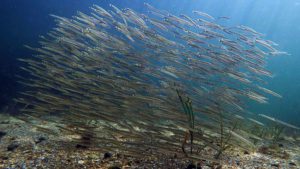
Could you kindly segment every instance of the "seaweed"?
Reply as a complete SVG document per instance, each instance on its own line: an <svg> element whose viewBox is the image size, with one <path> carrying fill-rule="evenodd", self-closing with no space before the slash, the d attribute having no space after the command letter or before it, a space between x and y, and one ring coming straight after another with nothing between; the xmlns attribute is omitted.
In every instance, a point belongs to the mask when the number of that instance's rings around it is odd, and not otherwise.
<svg viewBox="0 0 300 169"><path fill-rule="evenodd" d="M281 136L284 130L284 127L283 127L279 125L276 125L271 128L271 132L270 135L271 133L271 138L273 142L274 143L278 142L280 140L280 136Z"/></svg>
<svg viewBox="0 0 300 169"><path fill-rule="evenodd" d="M231 141L232 137L232 133L229 132L226 134L224 126L223 115L222 116L222 112L221 110L219 114L220 120L220 137L218 147L220 148L217 150L217 154L213 157L215 157L215 159L219 159L220 157L224 152L226 150L232 146L228 143ZM233 131L237 129L238 125L238 122L235 122L229 131Z"/></svg>
<svg viewBox="0 0 300 169"><path fill-rule="evenodd" d="M185 155L188 156L186 152L185 151L185 146L187 142L188 139L190 139L191 146L190 148L190 152L192 155L193 151L193 145L194 133L195 132L191 131L195 129L195 119L193 110L192 106L192 102L188 96L186 99L186 101L184 101L178 90L176 90L178 97L181 103L183 109L187 117L188 121L189 128L185 135L184 140L182 144L182 150Z"/></svg>
<svg viewBox="0 0 300 169"><path fill-rule="evenodd" d="M256 125L251 126L253 125L247 127L247 128L244 129L249 132L251 134L258 137L259 138L265 138L266 134L266 128L263 126L262 126L255 124ZM253 141L253 144L256 145L259 143L259 139L253 138L252 137Z"/></svg>
<svg viewBox="0 0 300 169"><path fill-rule="evenodd" d="M260 127L256 125L254 126L250 129L250 133L255 135L261 138L267 139L272 141L274 143L278 142L283 133L284 129L284 127L279 125L275 125L277 124L269 126L264 127ZM253 143L256 144L256 143L257 142Z"/></svg>

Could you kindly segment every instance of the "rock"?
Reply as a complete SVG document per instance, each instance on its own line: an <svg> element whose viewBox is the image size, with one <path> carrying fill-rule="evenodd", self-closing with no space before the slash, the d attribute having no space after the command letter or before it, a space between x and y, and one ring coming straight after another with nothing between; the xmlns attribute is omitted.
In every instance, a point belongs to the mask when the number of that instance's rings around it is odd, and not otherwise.
<svg viewBox="0 0 300 169"><path fill-rule="evenodd" d="M87 149L88 147L84 145L78 144L75 146L77 149Z"/></svg>
<svg viewBox="0 0 300 169"><path fill-rule="evenodd" d="M141 161L137 159L134 161L134 163L139 164L141 163Z"/></svg>
<svg viewBox="0 0 300 169"><path fill-rule="evenodd" d="M197 164L197 169L202 169L202 166L200 162L198 163Z"/></svg>
<svg viewBox="0 0 300 169"><path fill-rule="evenodd" d="M126 161L125 164L127 166L131 166L132 165L132 161Z"/></svg>
<svg viewBox="0 0 300 169"><path fill-rule="evenodd" d="M289 159L290 155L285 151L284 151L280 154L279 158L280 157L283 159Z"/></svg>
<svg viewBox="0 0 300 169"><path fill-rule="evenodd" d="M41 161L44 163L48 163L49 162L49 158L45 157L43 157L42 159L41 157Z"/></svg>
<svg viewBox="0 0 300 169"><path fill-rule="evenodd" d="M20 146L19 145L19 144L15 142L11 143L9 146L8 144L7 151L13 151Z"/></svg>
<svg viewBox="0 0 300 169"><path fill-rule="evenodd" d="M121 158L122 155L120 153L116 153L115 155L117 158Z"/></svg>
<svg viewBox="0 0 300 169"><path fill-rule="evenodd" d="M86 163L82 160L79 160L78 163L79 164L83 164Z"/></svg>
<svg viewBox="0 0 300 169"><path fill-rule="evenodd" d="M42 137L38 137L35 141L35 144L38 144L48 139L45 138L47 137L40 136Z"/></svg>
<svg viewBox="0 0 300 169"><path fill-rule="evenodd" d="M121 169L122 165L122 163L120 162L115 162L106 168L111 169Z"/></svg>
<svg viewBox="0 0 300 169"><path fill-rule="evenodd" d="M275 163L271 164L272 167L276 167L279 168L279 164Z"/></svg>
<svg viewBox="0 0 300 169"><path fill-rule="evenodd" d="M108 167L108 169L122 169L118 166L110 166L112 167Z"/></svg>
<svg viewBox="0 0 300 169"><path fill-rule="evenodd" d="M0 159L4 160L8 160L9 159L8 156L1 156Z"/></svg>
<svg viewBox="0 0 300 169"><path fill-rule="evenodd" d="M112 154L108 152L107 152L105 153L104 154L103 159L106 159L112 157Z"/></svg>
<svg viewBox="0 0 300 169"><path fill-rule="evenodd" d="M265 146L263 146L259 148L258 151L259 153L264 154L269 154L269 148Z"/></svg>
<svg viewBox="0 0 300 169"><path fill-rule="evenodd" d="M0 131L0 139L8 133L1 131Z"/></svg>
<svg viewBox="0 0 300 169"><path fill-rule="evenodd" d="M131 167L127 165L126 166L122 166L122 169L130 169Z"/></svg>
<svg viewBox="0 0 300 169"><path fill-rule="evenodd" d="M219 165L215 168L218 169L222 169L222 165Z"/></svg>
<svg viewBox="0 0 300 169"><path fill-rule="evenodd" d="M4 121L1 121L0 124L10 124L10 121L8 120Z"/></svg>
<svg viewBox="0 0 300 169"><path fill-rule="evenodd" d="M22 164L21 162L20 168L23 169L27 169L26 164L24 161Z"/></svg>
<svg viewBox="0 0 300 169"><path fill-rule="evenodd" d="M196 165L191 163L192 164L190 164L185 168L188 169L196 169Z"/></svg>
<svg viewBox="0 0 300 169"><path fill-rule="evenodd" d="M10 141L12 141L16 140L16 137L10 137Z"/></svg>

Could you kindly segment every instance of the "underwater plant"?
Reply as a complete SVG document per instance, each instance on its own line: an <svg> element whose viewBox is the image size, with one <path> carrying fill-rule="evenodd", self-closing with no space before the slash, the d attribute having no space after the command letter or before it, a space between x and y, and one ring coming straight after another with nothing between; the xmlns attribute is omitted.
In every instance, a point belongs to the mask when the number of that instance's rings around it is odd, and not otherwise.
<svg viewBox="0 0 300 169"><path fill-rule="evenodd" d="M262 137L266 139L272 140L273 143L275 143L279 141L281 136L282 136L283 132L285 128L285 127L282 126L277 124L272 124L274 125L269 125L264 128L264 133L263 131Z"/></svg>
<svg viewBox="0 0 300 169"><path fill-rule="evenodd" d="M225 132L224 126L223 124L223 120L222 113L220 113L220 137L218 143L219 146L218 147L217 153L214 157L217 159L219 159L222 154L228 149L231 147L231 144L229 144L232 138L233 137L232 132ZM238 124L236 121L233 126L231 126L233 127L227 130L231 131L235 131L237 129L238 125Z"/></svg>
<svg viewBox="0 0 300 169"><path fill-rule="evenodd" d="M194 133L195 125L194 127L195 120L194 113L192 107L192 102L188 96L185 102L179 92L179 90L176 90L178 97L181 103L183 109L187 117L189 125L189 128L187 132L189 133L190 137L189 135L191 145L190 150L191 155L193 151L193 145ZM185 151L185 145L188 138L188 137L186 134L182 145L182 149L185 155L188 156L186 152Z"/></svg>

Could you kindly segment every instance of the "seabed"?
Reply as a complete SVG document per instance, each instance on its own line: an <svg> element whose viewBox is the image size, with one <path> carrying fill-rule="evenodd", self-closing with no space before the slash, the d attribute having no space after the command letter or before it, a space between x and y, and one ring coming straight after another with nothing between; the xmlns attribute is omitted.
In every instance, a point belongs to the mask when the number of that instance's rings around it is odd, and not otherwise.
<svg viewBox="0 0 300 169"><path fill-rule="evenodd" d="M74 146L67 145L74 136L70 135L64 135L56 136L48 135L37 130L29 124L11 116L4 114L0 114L0 168L11 169L23 169L46 168L65 169L70 168L74 169L78 168L83 169L119 169L160 168L164 169L168 168L173 169L197 168L206 169L214 168L216 169L225 168L240 169L238 168L253 169L251 168L259 169L278 168L295 169L300 168L300 137L296 138L296 143L294 138L286 137L275 144L267 144L258 146L256 152L250 152L234 148L227 151L219 161L204 160L191 160L178 157L182 155L180 151L174 151L174 154L162 154L159 156L133 156L123 155L122 152L108 152L90 149L86 147ZM208 148L202 152L204 156L214 155L213 149ZM44 127L52 128L50 123L45 123ZM292 145L291 139L294 139Z"/></svg>

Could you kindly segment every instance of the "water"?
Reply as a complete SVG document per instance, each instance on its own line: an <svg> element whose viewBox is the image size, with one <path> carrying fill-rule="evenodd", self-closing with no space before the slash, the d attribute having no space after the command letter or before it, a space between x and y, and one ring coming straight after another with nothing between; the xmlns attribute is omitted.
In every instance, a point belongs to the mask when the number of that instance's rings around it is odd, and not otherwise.
<svg viewBox="0 0 300 169"><path fill-rule="evenodd" d="M294 124L300 124L299 108L300 102L299 96L300 92L299 79L300 81L299 66L300 60L298 56L299 48L300 28L298 22L300 18L299 5L300 1L295 0L283 1L272 1L268 0L258 1L253 0L249 1L240 1L236 0L224 1L197 1L193 0L189 1L184 1L176 0L171 2L167 1L158 2L154 1L144 1L150 3L158 8L168 10L175 14L185 13L190 14L193 9L202 10L214 16L227 16L231 18L230 23L247 25L262 33L266 34L268 38L280 44L280 49L292 54L291 56L285 56L271 57L268 60L268 68L275 74L274 78L268 80L268 87L282 95L283 99L270 98L270 103L266 105L251 105L250 109L255 112L264 113L271 115ZM73 15L78 11L89 12L89 7L93 4L99 4L107 7L109 3L115 4L120 7L129 7L139 11L145 10L143 2L139 1L103 1L90 1L84 2L67 0L61 1L56 0L51 2L32 0L26 2L15 0L5 0L1 2L0 10L0 20L2 24L0 31L1 39L1 43L0 47L1 53L0 57L1 61L1 105L2 107L10 103L10 99L16 95L16 92L19 87L15 81L14 74L16 74L18 65L15 58L22 56L29 56L33 54L22 46L25 44L32 45L36 45L38 40L38 36L47 33L51 28L55 26L53 20L48 14L54 14L69 17Z"/></svg>
<svg viewBox="0 0 300 169"><path fill-rule="evenodd" d="M60 0L45 1L33 0L24 1L18 0L2 0L0 7L0 22L2 23L0 29L0 65L0 80L1 84L0 89L0 104L1 108L9 107L10 113L18 113L18 110L14 106L12 99L18 96L18 92L24 90L24 87L16 82L15 74L28 75L18 72L21 65L16 59L23 56L30 57L35 53L23 47L24 44L34 46L38 46L39 35L44 35L52 29L55 25L54 19L48 15L53 14L60 16L70 17L76 14L77 10L89 14L91 5L96 4L107 9L111 3L120 8L131 8L139 12L146 12L144 1L158 8L166 10L173 14L179 15L183 13L188 15L192 15L192 10L198 10L203 11L213 16L226 16L230 18L225 25L246 25L266 35L265 39L269 39L279 44L278 49L290 53L291 55L269 57L267 67L275 76L272 78L266 78L267 83L266 87L282 95L284 98L269 97L269 104L258 104L250 101L247 106L248 110L258 114L262 113L276 118L294 125L300 126L300 70L299 66L300 62L299 54L300 36L300 0L294 0L283 1L279 0L252 0L248 1L244 0L200 0L166 0L162 1L118 0L92 0L88 1Z"/></svg>

